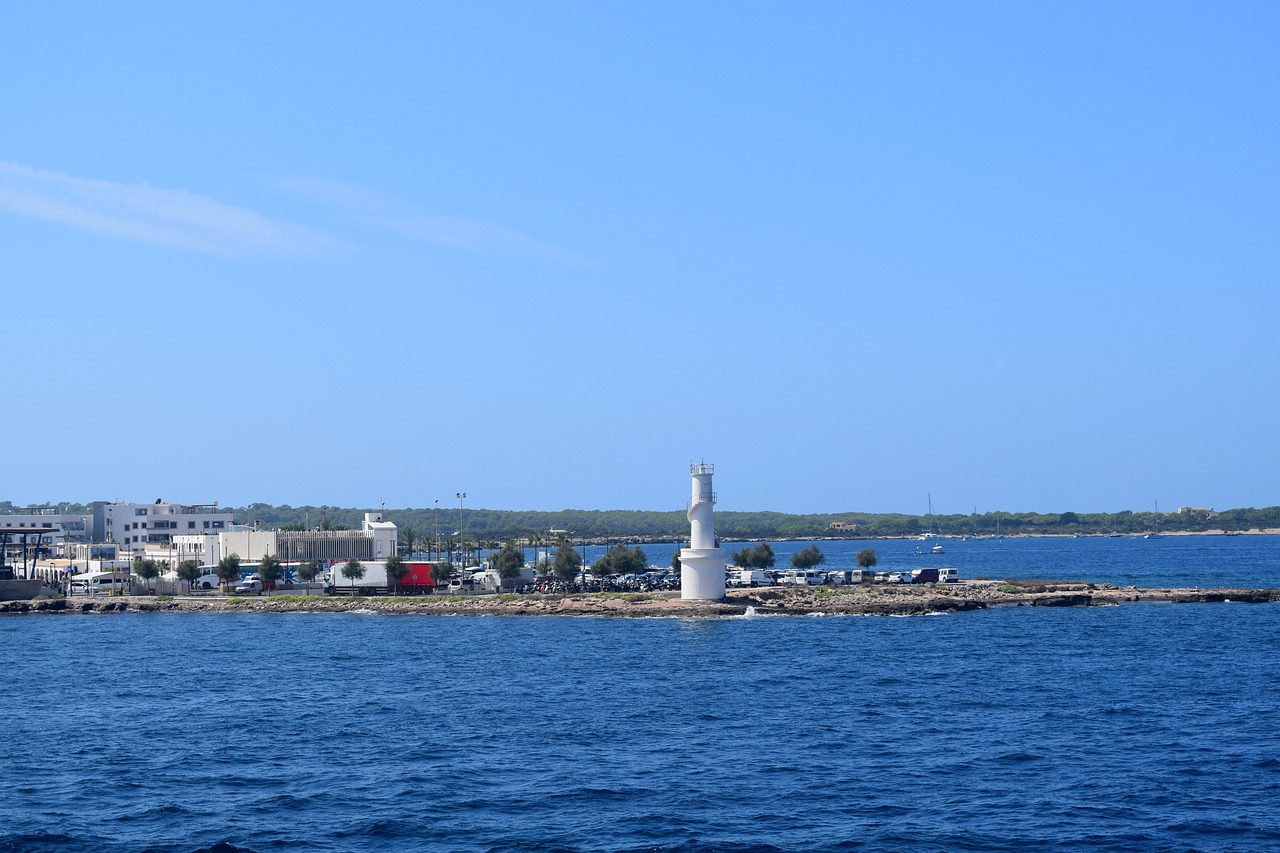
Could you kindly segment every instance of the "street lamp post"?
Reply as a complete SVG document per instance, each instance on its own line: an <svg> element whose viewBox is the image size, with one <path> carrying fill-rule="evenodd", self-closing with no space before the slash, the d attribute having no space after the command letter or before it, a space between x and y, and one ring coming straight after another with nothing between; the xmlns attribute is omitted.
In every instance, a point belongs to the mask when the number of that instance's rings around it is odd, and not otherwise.
<svg viewBox="0 0 1280 853"><path fill-rule="evenodd" d="M438 562L440 558L440 544L438 518L439 506L439 499L435 499L435 505L433 517L435 532L435 558Z"/></svg>

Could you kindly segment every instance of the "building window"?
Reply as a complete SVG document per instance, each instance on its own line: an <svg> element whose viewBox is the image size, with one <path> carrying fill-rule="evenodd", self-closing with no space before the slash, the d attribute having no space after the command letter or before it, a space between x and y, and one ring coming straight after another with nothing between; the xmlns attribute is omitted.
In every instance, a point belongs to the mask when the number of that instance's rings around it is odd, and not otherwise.
<svg viewBox="0 0 1280 853"><path fill-rule="evenodd" d="M203 521L203 528L207 530L210 526L210 522L206 520L207 521Z"/></svg>
<svg viewBox="0 0 1280 853"><path fill-rule="evenodd" d="M188 524L188 529L193 529L196 527L196 523L193 521L189 521Z"/></svg>
<svg viewBox="0 0 1280 853"><path fill-rule="evenodd" d="M223 528L223 522L221 521L214 521L213 523L213 527L219 529Z"/></svg>

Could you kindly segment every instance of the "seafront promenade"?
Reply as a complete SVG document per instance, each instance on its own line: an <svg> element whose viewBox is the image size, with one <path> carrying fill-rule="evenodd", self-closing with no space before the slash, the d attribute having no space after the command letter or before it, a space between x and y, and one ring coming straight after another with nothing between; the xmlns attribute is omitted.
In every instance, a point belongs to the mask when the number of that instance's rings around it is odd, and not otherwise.
<svg viewBox="0 0 1280 853"><path fill-rule="evenodd" d="M0 602L0 615L146 613L337 613L405 615L670 617L693 618L763 615L866 615L899 616L968 611L1011 606L1050 607L1112 606L1138 602L1191 603L1272 603L1280 601L1280 589L1141 588L1079 582L996 581L978 580L925 586L868 584L839 587L782 587L730 590L722 601L683 601L677 593L503 594L407 597L385 596L363 598L283 595L246 596L91 596Z"/></svg>

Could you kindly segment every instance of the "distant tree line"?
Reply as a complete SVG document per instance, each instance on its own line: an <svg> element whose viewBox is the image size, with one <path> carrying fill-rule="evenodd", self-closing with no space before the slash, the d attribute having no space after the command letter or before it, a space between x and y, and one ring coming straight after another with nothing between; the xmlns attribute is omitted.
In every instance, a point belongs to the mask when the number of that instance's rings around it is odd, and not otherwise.
<svg viewBox="0 0 1280 853"><path fill-rule="evenodd" d="M889 538L917 536L930 529L942 535L986 535L1139 534L1158 529L1167 532L1280 528L1280 506L1261 509L1230 509L1210 515L1204 512L1166 513L1124 511L1116 513L1021 513L997 512L919 516L890 513L833 513L798 515L774 512L716 512L715 517L716 535L721 539ZM620 510L507 511L466 508L464 529L468 539L504 541L536 534L550 541L549 530L564 531L572 540L612 538L679 542L688 538L688 522L684 512ZM327 526L342 529L359 527L366 509L253 505L232 510L241 521L266 527L303 526ZM438 509L386 509L383 516L403 529L412 527L423 544L433 539L437 527L443 540L461 528L458 506Z"/></svg>
<svg viewBox="0 0 1280 853"><path fill-rule="evenodd" d="M944 535L1139 534L1158 529L1168 532L1233 531L1280 527L1280 506L1259 509L1232 509L1210 514L1205 512L1165 513L1124 511L1116 513L1021 513L997 512L919 516L890 513L834 513L797 515L775 512L716 512L716 535L722 539L882 538L916 536L929 529ZM550 530L563 531L573 540L627 539L682 542L690 529L684 511L605 510L509 511L467 507L461 516L457 505L385 510L384 517L402 528L413 528L422 545L434 540L437 532L443 541L460 529L473 541L502 541L538 534L546 541L555 541ZM239 522L271 529L359 529L367 509L329 506L276 506L255 502L245 507L226 507ZM89 506L75 503L50 504L74 513L88 513ZM0 513L23 509L3 500Z"/></svg>

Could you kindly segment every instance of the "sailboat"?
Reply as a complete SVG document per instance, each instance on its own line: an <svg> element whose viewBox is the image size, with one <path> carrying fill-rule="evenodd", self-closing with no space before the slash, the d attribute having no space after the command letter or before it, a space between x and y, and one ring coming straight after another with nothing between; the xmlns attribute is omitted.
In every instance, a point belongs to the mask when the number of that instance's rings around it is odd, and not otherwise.
<svg viewBox="0 0 1280 853"><path fill-rule="evenodd" d="M1158 500L1154 504L1155 509L1153 523L1154 526L1152 530L1144 534L1143 538L1146 539L1161 538L1160 527L1158 504Z"/></svg>
<svg viewBox="0 0 1280 853"><path fill-rule="evenodd" d="M931 492L928 495L928 508L929 530L919 536L919 540L927 540L939 538L939 534L934 531L933 526L933 513L931 497Z"/></svg>

